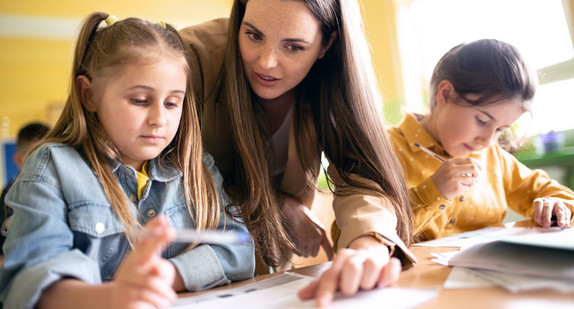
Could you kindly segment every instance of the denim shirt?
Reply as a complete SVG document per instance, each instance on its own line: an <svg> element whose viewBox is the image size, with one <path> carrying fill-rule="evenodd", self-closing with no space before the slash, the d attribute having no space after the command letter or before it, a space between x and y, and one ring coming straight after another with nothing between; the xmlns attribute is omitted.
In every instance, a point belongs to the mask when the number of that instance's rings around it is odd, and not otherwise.
<svg viewBox="0 0 574 309"><path fill-rule="evenodd" d="M61 144L44 144L27 159L21 173L6 197L7 206L13 207L14 211L5 246L5 260L0 271L0 299L6 308L32 308L37 302L43 290L62 278L75 278L90 284L98 284L111 280L130 247L125 235L123 226L105 195L99 180L76 148ZM183 278L186 288L192 292L252 277L255 265L254 246L251 242L246 244L201 245L185 252L188 244L173 243L162 253L162 257L169 259ZM166 164L159 166L155 159L149 162L149 180L138 202L137 195L137 172L131 166L118 162L112 163L113 173L126 194L137 206L132 212L142 226L156 215L165 214L175 229L194 228L195 224L189 214L184 197L181 171ZM224 210L229 201L222 188L222 177L217 169L211 156L204 155L203 160L208 169L219 192L221 215L218 229L247 231L243 223L226 215ZM229 211L238 211L235 207Z"/></svg>

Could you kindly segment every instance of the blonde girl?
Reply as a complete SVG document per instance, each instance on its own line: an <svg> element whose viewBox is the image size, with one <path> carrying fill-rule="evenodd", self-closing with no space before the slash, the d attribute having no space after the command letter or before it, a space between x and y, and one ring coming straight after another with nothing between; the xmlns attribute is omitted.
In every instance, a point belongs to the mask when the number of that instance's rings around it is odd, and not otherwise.
<svg viewBox="0 0 574 309"><path fill-rule="evenodd" d="M73 65L71 90L62 114L47 138L28 158L22 172L6 198L7 203L15 212L6 243L6 257L0 276L0 298L6 308L146 308L167 307L176 297L176 291L204 289L252 276L254 267L253 244L206 245L170 244L176 229L218 229L246 231L245 225L232 217L238 214L236 209L227 206L226 196L222 190L222 178L209 155L202 153L199 126L190 85L190 74L185 47L176 30L169 25L152 23L135 18L118 21L115 17L104 13L92 13L84 22L76 46ZM146 237L139 239L134 236L143 225Z"/></svg>

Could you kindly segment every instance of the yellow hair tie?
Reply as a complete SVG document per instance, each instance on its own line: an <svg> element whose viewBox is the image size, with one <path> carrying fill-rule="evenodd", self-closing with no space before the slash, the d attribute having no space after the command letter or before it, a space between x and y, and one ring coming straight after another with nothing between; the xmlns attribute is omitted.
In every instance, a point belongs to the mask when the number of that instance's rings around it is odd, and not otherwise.
<svg viewBox="0 0 574 309"><path fill-rule="evenodd" d="M157 23L163 28L166 29L166 25L165 22L161 21Z"/></svg>
<svg viewBox="0 0 574 309"><path fill-rule="evenodd" d="M107 27L111 27L113 25L119 20L116 16L112 15L109 15L105 20L105 21L107 25Z"/></svg>

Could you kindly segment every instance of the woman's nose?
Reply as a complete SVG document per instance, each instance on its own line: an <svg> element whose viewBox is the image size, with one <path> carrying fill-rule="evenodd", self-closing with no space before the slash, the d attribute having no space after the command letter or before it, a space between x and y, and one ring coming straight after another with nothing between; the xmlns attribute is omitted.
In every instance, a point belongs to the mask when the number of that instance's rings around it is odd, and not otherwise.
<svg viewBox="0 0 574 309"><path fill-rule="evenodd" d="M262 68L266 70L268 70L276 67L278 62L278 61L275 49L271 47L265 46L261 49L261 53L259 59L259 63Z"/></svg>

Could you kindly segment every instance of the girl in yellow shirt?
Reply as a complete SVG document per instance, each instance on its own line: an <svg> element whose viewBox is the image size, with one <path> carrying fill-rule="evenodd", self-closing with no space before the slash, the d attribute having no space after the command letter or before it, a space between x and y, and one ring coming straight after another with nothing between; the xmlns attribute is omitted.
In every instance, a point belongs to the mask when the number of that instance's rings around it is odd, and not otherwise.
<svg viewBox="0 0 574 309"><path fill-rule="evenodd" d="M509 44L491 39L486 39L456 46L444 55L435 68L430 82L430 113L426 115L408 114L399 125L390 129L391 140L407 174L410 201L415 215L415 238L419 241L433 239L488 226L500 226L509 207L527 218L533 218L540 226L547 227L551 226L551 217L555 215L558 226L570 226L574 200L574 192L549 178L545 172L540 170L530 170L496 143L501 132L512 125L522 114L529 111L537 86L537 77L528 67L517 49ZM438 156L431 155L423 148L429 149Z"/></svg>

